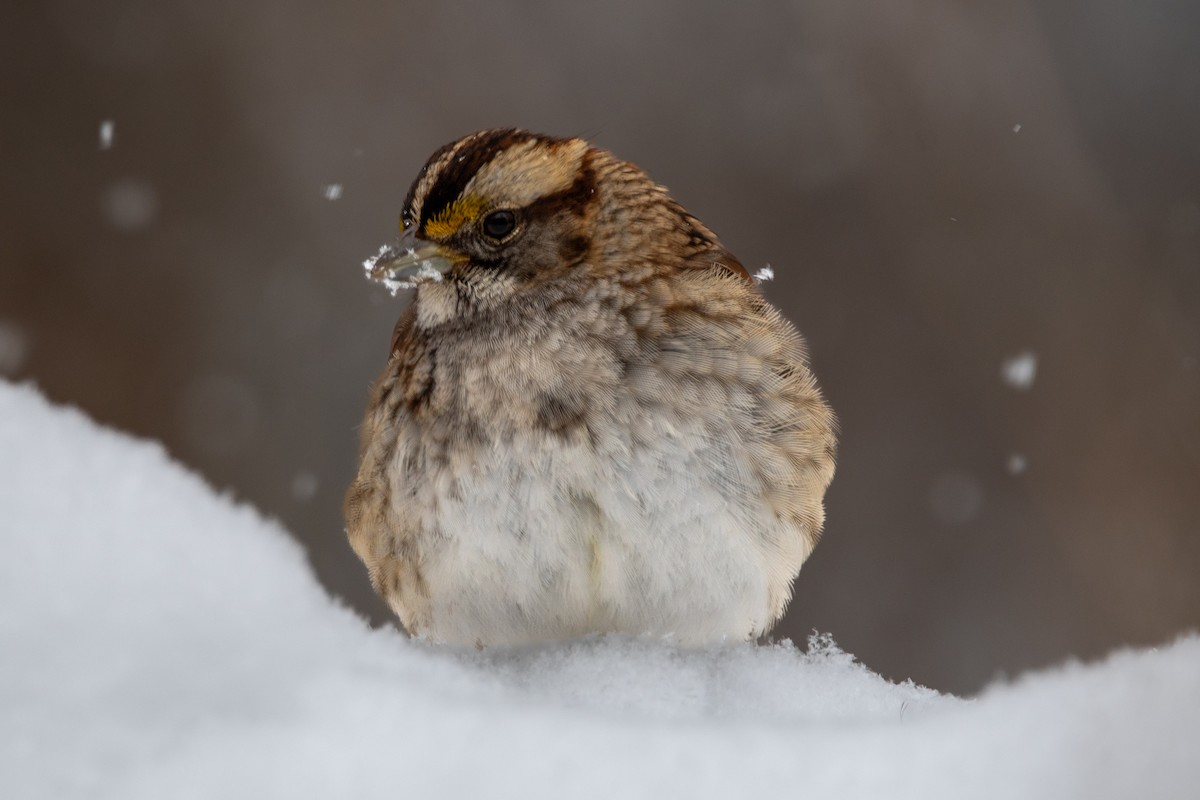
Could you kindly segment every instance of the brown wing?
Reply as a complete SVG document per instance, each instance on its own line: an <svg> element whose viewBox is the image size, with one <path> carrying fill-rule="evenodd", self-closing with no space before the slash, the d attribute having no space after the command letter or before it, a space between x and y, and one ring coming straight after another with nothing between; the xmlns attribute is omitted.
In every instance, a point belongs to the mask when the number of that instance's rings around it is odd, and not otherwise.
<svg viewBox="0 0 1200 800"><path fill-rule="evenodd" d="M683 270L720 268L747 283L753 283L752 277L739 260L728 251L720 247L716 247L709 249L703 250L688 258L681 266Z"/></svg>
<svg viewBox="0 0 1200 800"><path fill-rule="evenodd" d="M429 609L427 588L417 567L420 559L414 549L415 520L397 512L390 499L394 488L390 467L397 459L396 454L404 419L398 415L397 380L414 331L415 312L411 305L401 315L393 331L388 362L373 388L360 434L360 463L357 475L346 494L343 507L346 533L351 547L367 568L373 587L397 614L409 634L420 635L428 622Z"/></svg>

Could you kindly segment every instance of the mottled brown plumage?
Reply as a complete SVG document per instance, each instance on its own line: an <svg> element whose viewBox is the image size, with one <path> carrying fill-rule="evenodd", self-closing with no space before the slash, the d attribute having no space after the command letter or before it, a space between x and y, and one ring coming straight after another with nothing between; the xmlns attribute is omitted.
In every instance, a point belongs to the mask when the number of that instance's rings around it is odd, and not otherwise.
<svg viewBox="0 0 1200 800"><path fill-rule="evenodd" d="M372 392L362 430L360 470L346 497L346 529L376 588L415 636L463 644L514 644L607 631L670 636L688 645L760 636L781 616L790 597L792 580L821 534L824 492L833 474L836 426L806 363L801 339L716 236L636 167L578 139L558 139L511 129L466 136L435 153L415 181L404 206L405 249L370 265L377 277L413 281L416 294L395 328L388 364Z"/></svg>

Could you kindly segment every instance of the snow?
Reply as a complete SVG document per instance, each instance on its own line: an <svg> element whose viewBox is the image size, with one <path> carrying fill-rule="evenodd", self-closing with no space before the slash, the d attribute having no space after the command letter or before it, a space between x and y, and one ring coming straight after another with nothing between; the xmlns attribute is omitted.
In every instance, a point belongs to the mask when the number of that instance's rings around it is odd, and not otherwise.
<svg viewBox="0 0 1200 800"><path fill-rule="evenodd" d="M323 187L323 196L330 201L338 201L341 197L343 192L343 188L342 184L333 183L327 184Z"/></svg>
<svg viewBox="0 0 1200 800"><path fill-rule="evenodd" d="M1037 355L1031 351L1025 351L1004 361L1001 368L1001 376L1005 383L1014 389L1027 390L1031 388L1035 380L1037 368Z"/></svg>
<svg viewBox="0 0 1200 800"><path fill-rule="evenodd" d="M374 631L321 590L299 547L278 524L213 489L169 459L159 445L100 428L74 410L51 407L33 388L0 382L0 789L4 798L375 797L751 797L758 796L974 798L1193 797L1200 773L1200 639L1192 635L1159 649L1119 652L1098 665L1068 665L991 687L972 701L882 679L821 636L803 651L788 644L685 651L665 643L609 636L517 651L458 652L412 642L390 628Z"/></svg>
<svg viewBox="0 0 1200 800"><path fill-rule="evenodd" d="M394 296L401 290L412 289L423 282L439 282L443 280L443 273L434 267L431 261L427 259L419 262L417 272L408 278L398 279L391 277L387 271L378 266L380 261L391 261L402 256L411 257L416 255L416 250L410 246L403 248L403 253L398 250L399 245L395 246L385 244L380 247L377 254L368 258L363 261L363 268L369 280L375 281L381 284Z"/></svg>
<svg viewBox="0 0 1200 800"><path fill-rule="evenodd" d="M773 268L768 263L753 275L753 279L756 284L759 284L773 280L775 276Z"/></svg>
<svg viewBox="0 0 1200 800"><path fill-rule="evenodd" d="M107 119L102 121L99 127L99 146L101 150L109 150L113 145L114 141L115 125L114 120Z"/></svg>

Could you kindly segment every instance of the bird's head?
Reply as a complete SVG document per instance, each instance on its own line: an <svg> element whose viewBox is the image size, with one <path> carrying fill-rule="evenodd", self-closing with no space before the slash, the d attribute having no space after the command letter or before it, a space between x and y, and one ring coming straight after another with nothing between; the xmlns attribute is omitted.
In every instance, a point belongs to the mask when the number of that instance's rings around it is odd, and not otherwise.
<svg viewBox="0 0 1200 800"><path fill-rule="evenodd" d="M442 147L429 158L409 190L402 213L400 241L364 263L371 277L394 289L417 286L418 315L431 324L493 308L518 296L534 299L537 287L561 286L567 279L586 280L595 275L670 270L700 253L720 253L733 271L745 271L721 249L714 234L679 205L638 167L620 160L580 138L557 138L515 129L490 129L471 134Z"/></svg>
<svg viewBox="0 0 1200 800"><path fill-rule="evenodd" d="M582 139L562 139L511 129L481 131L445 145L431 156L409 190L401 216L400 242L366 263L371 278L401 286L447 283L443 290L485 306L554 278L582 263L591 243L588 222L596 180L589 158L590 145Z"/></svg>

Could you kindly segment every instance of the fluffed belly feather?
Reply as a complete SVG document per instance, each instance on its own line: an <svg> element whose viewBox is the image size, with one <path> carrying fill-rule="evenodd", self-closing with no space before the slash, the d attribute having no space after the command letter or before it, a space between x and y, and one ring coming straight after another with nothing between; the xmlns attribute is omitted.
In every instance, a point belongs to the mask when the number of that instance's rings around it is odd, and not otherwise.
<svg viewBox="0 0 1200 800"><path fill-rule="evenodd" d="M768 630L808 548L802 545L788 563L780 563L779 539L803 539L772 513L733 436L721 441L695 424L675 419L655 422L654 448L633 444L629 438L598 441L544 433L524 435L476 454L470 465L456 464L423 475L412 506L422 509L416 549L428 605L427 624L415 633L432 640L471 645L514 644L612 631L670 637L684 645L750 638Z"/></svg>

